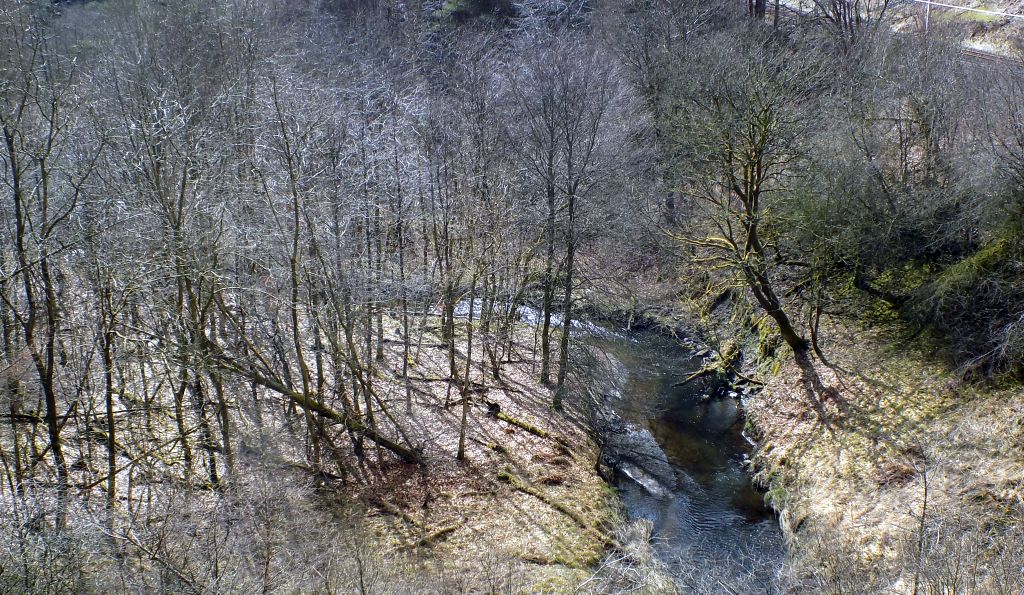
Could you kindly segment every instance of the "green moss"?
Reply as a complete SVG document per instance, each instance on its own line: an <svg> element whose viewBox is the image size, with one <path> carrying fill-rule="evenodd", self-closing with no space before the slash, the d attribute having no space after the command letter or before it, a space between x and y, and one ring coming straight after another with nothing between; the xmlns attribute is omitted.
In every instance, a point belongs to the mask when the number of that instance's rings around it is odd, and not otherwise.
<svg viewBox="0 0 1024 595"><path fill-rule="evenodd" d="M749 437L757 442L761 442L764 435L761 429L751 416L745 416L744 419L743 432Z"/></svg>
<svg viewBox="0 0 1024 595"><path fill-rule="evenodd" d="M1010 243L1004 239L997 239L944 271L938 276L934 283L935 292L939 296L962 292L969 289L983 276L1000 267L1006 260L1010 251Z"/></svg>
<svg viewBox="0 0 1024 595"><path fill-rule="evenodd" d="M546 431L524 421L512 417L502 412L497 412L496 418L526 431L541 438L547 439L551 436Z"/></svg>
<svg viewBox="0 0 1024 595"><path fill-rule="evenodd" d="M905 294L919 287L931 279L934 271L929 265L915 262L908 262L884 271L875 281L876 285L896 294Z"/></svg>
<svg viewBox="0 0 1024 595"><path fill-rule="evenodd" d="M767 317L762 317L755 327L757 331L758 360L768 360L775 356L782 343L782 339L775 326Z"/></svg>
<svg viewBox="0 0 1024 595"><path fill-rule="evenodd" d="M765 493L764 498L765 504L776 510L782 510L788 501L789 495L783 486L781 481L773 481L769 490Z"/></svg>
<svg viewBox="0 0 1024 595"><path fill-rule="evenodd" d="M883 300L874 300L864 314L865 322L895 322L900 320L900 313L893 305Z"/></svg>

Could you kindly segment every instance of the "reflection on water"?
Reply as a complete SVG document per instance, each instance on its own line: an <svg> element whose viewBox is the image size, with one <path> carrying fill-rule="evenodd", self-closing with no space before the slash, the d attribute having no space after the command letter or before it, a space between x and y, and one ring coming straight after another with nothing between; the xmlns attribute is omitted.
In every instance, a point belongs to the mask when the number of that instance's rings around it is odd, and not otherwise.
<svg viewBox="0 0 1024 595"><path fill-rule="evenodd" d="M764 592L781 564L784 546L775 515L764 503L763 494L754 488L744 462L750 446L742 435L742 417L735 397L713 394L713 388L699 382L681 386L682 379L702 365L689 348L669 338L647 332L589 335L587 342L618 378L606 393L616 395L612 406L627 423L650 432L667 461L676 484L668 491L651 490L629 473L621 473L618 487L630 517L652 520L658 553L680 574L711 573L714 579L697 581L701 584L723 584L735 592ZM643 469L647 455L637 455L626 463Z"/></svg>

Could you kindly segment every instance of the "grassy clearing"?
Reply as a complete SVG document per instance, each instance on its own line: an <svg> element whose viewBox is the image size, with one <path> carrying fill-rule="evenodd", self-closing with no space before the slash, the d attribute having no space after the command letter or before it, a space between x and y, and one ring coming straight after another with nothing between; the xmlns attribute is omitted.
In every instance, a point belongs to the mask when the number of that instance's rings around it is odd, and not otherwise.
<svg viewBox="0 0 1024 595"><path fill-rule="evenodd" d="M937 17L937 20L944 22L966 22L989 23L1007 22L1008 18L1000 15L980 12L939 8L933 12L933 17ZM996 12L1006 12L1001 6L986 4L978 4L970 7L980 10L984 10Z"/></svg>

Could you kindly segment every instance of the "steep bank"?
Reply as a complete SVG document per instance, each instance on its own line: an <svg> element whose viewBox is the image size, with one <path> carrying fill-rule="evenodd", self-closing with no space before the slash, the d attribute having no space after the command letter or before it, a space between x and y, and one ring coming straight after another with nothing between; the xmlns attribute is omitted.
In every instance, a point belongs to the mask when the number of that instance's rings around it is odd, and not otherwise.
<svg viewBox="0 0 1024 595"><path fill-rule="evenodd" d="M991 387L965 383L919 341L909 341L899 327L873 327L839 319L823 330L823 348L829 362L813 361L823 388L817 403L809 399L801 372L787 352L761 366L766 386L746 404L750 427L760 441L755 459L760 479L770 486L769 499L778 510L792 550L795 583L814 590L899 593L926 592L1017 593L1023 588L1022 569L1024 534L1024 391L1018 386Z"/></svg>
<svg viewBox="0 0 1024 595"><path fill-rule="evenodd" d="M813 358L821 399L809 400L804 375L787 349L773 347L772 329L745 324L746 317L726 314L727 307L701 310L689 302L649 296L631 301L593 300L607 314L674 333L689 328L725 356L731 345L742 354L740 373L754 382L738 381L750 389L744 399L748 435L758 443L753 459L757 480L768 489L767 500L780 512L780 522L788 544L787 568L778 585L784 591L842 593L896 593L931 592L1020 593L1024 584L1024 392L1018 383L995 385L964 381L941 355L941 340L928 341L896 321L868 322L836 316L823 322L820 345L827 361Z"/></svg>
<svg viewBox="0 0 1024 595"><path fill-rule="evenodd" d="M616 496L596 471L597 446L575 415L551 413L551 389L537 382L539 364L532 346L533 330L525 325L518 328L513 347L498 379L475 372L486 364L474 353L465 461L456 461L462 403L458 385L449 380L447 355L438 336L424 335L410 374L418 427L427 461L426 469L383 475L382 480L349 493L368 505L367 525L390 556L398 556L419 574L441 572L449 589L451 579L470 591L496 589L511 592L572 592L590 576L616 541L620 521ZM386 353L388 391L398 403L404 390L398 370L402 351L398 347Z"/></svg>

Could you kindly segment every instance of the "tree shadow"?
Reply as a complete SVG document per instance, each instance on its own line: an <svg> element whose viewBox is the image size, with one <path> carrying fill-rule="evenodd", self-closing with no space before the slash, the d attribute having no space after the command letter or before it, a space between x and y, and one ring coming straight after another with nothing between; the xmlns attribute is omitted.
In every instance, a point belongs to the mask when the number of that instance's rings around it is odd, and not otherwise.
<svg viewBox="0 0 1024 595"><path fill-rule="evenodd" d="M875 456L883 456L885 452L913 454L913 445L907 442L907 436L914 434L913 428L922 421L909 413L924 409L923 397L885 378L886 368L870 373L815 360L808 354L800 354L794 358L799 374L800 395L815 415L816 425L811 431L816 433L822 427L836 444L848 444L851 440L864 439ZM901 406L885 407L897 399Z"/></svg>
<svg viewBox="0 0 1024 595"><path fill-rule="evenodd" d="M797 352L794 358L800 373L799 383L803 391L806 402L810 404L814 410L819 424L827 430L831 437L835 438L836 434L835 421L826 409L826 400L832 400L839 404L843 400L839 392L835 387L826 385L817 370L811 357L805 352Z"/></svg>

